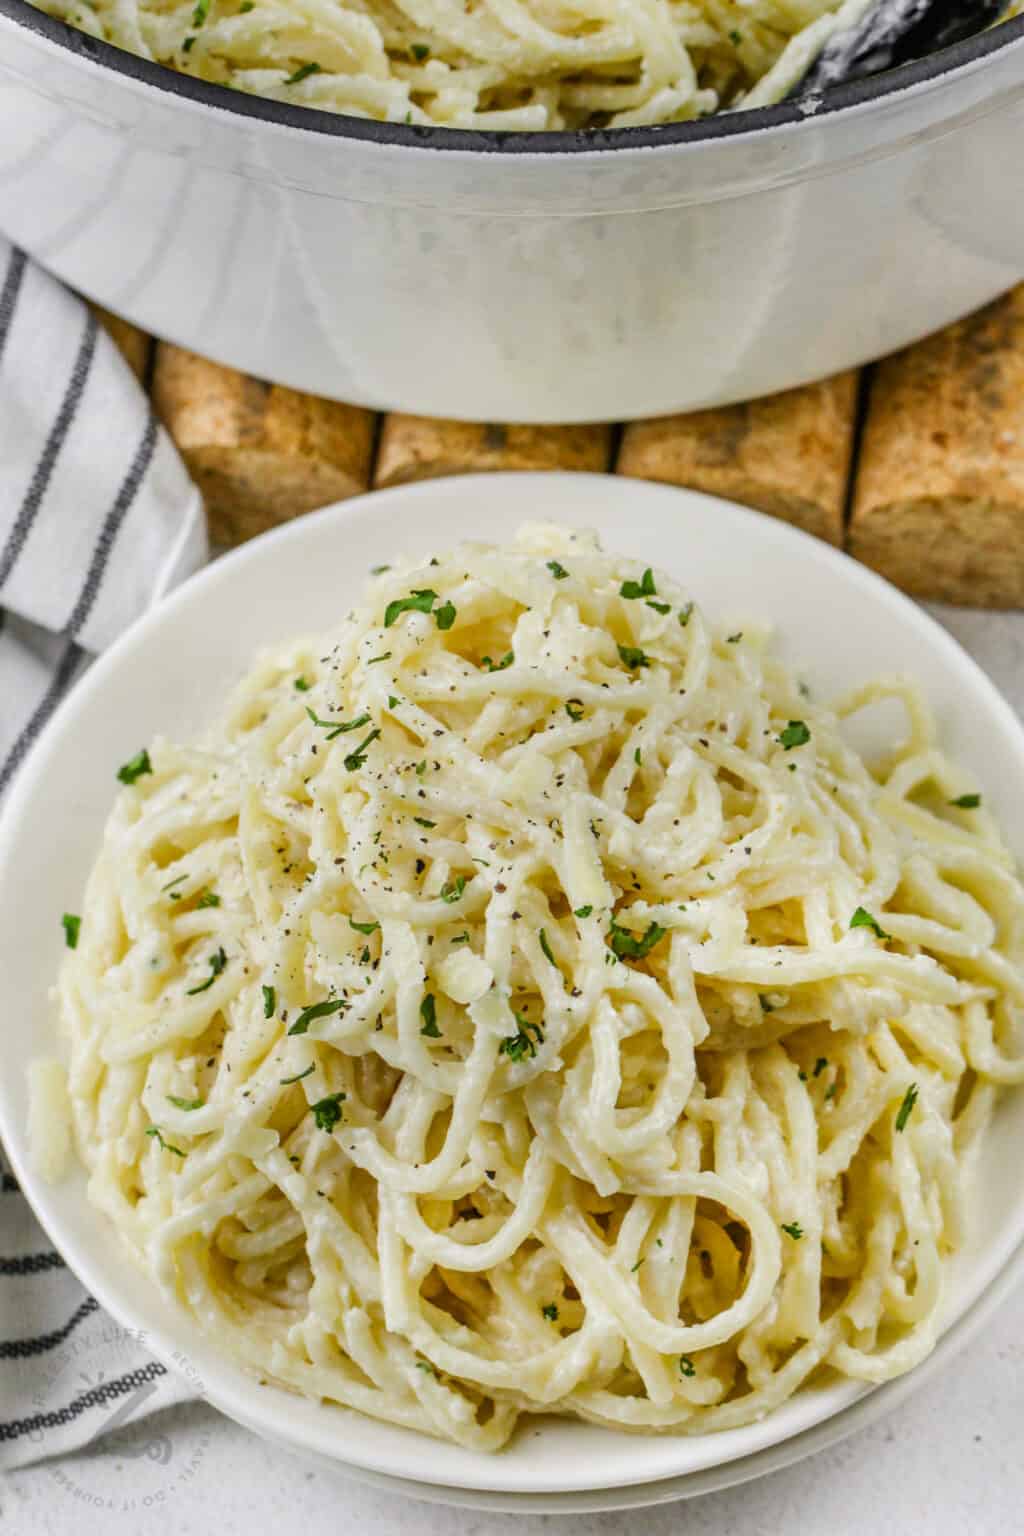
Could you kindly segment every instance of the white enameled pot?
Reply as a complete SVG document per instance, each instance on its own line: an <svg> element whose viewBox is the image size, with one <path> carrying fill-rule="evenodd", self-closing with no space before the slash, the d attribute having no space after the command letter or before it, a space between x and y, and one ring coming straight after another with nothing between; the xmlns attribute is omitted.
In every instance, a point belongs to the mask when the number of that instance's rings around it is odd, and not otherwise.
<svg viewBox="0 0 1024 1536"><path fill-rule="evenodd" d="M1024 276L1024 204L1019 167L1024 117L1024 17L927 61L836 92L814 113L789 105L667 128L581 135L495 135L379 124L258 100L145 63L49 19L21 0L0 0L0 228L71 284L152 332L264 378L370 406L481 420L562 421L632 418L757 396L849 367L906 343L987 301Z"/></svg>

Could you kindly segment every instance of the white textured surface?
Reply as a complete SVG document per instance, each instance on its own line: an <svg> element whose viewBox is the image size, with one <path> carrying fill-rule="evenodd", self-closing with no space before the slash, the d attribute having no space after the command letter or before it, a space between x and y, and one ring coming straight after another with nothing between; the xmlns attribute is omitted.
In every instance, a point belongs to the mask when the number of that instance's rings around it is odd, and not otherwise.
<svg viewBox="0 0 1024 1536"><path fill-rule="evenodd" d="M665 1536L683 1530L690 1536L889 1536L926 1532L936 1536L1009 1536L1024 1531L1024 1463L1019 1455L1024 1414L1024 1292L1018 1292L952 1369L889 1418L826 1453L757 1482L680 1505L607 1515L549 1516L479 1514L412 1502L318 1470L257 1440L203 1406L170 1409L158 1422L166 1460L155 1466L150 1432L131 1429L84 1454L12 1475L0 1487L0 1530L13 1536L121 1536L192 1536L214 1531L281 1532L340 1530L365 1536L530 1536L563 1529L584 1536ZM935 610L1024 714L1024 616Z"/></svg>

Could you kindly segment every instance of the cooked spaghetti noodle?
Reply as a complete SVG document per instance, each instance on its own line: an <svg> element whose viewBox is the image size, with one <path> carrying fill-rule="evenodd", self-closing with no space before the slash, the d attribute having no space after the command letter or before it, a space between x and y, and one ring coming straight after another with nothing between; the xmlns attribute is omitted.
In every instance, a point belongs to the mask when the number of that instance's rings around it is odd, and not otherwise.
<svg viewBox="0 0 1024 1536"><path fill-rule="evenodd" d="M751 107L777 100L797 82L837 27L859 18L871 0L589 0L39 0L42 8L99 38L193 76L265 97L352 115L412 124L514 130L639 126L691 119L740 103Z"/></svg>
<svg viewBox="0 0 1024 1536"><path fill-rule="evenodd" d="M500 1448L523 1413L555 1412L632 1430L706 1431L758 1419L824 1370L875 1383L909 1369L936 1340L946 1259L962 1240L969 1166L1000 1087L1024 1079L1015 1039L1024 1001L1022 887L977 789L940 753L925 703L906 681L879 681L829 710L807 698L759 631L719 632L674 581L604 553L591 536L538 524L506 548L474 546L384 571L334 635L265 653L197 746L158 740L128 764L59 983L76 1138L94 1199L146 1269L221 1347L262 1379L475 1448ZM903 705L907 738L869 768L843 734L845 719L880 699Z"/></svg>

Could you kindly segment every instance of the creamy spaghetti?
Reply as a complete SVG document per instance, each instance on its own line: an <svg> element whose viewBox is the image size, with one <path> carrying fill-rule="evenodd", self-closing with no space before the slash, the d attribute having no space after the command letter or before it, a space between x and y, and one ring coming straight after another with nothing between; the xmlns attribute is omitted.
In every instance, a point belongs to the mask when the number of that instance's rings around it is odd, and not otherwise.
<svg viewBox="0 0 1024 1536"><path fill-rule="evenodd" d="M1022 888L976 785L942 755L920 693L899 678L875 683L830 708L806 696L758 629L719 630L672 579L603 552L592 536L535 524L506 549L475 545L382 571L335 634L263 654L197 745L154 740L129 763L79 915L70 915L58 1000L71 1055L66 1088L91 1196L154 1279L220 1347L261 1379L474 1448L500 1448L523 1413L567 1414L628 1430L700 1432L751 1422L827 1372L878 1383L920 1361L937 1338L947 1257L963 1241L969 1168L1000 1087L1024 1079L1017 1031L1024 1002ZM877 702L903 711L906 737L870 768L849 743L846 720Z"/></svg>
<svg viewBox="0 0 1024 1536"><path fill-rule="evenodd" d="M518 130L637 126L687 120L740 104L754 106L778 100L797 82L837 27L858 19L872 0L534 0L39 0L41 8L106 41L193 76L277 100L380 120L423 125Z"/></svg>

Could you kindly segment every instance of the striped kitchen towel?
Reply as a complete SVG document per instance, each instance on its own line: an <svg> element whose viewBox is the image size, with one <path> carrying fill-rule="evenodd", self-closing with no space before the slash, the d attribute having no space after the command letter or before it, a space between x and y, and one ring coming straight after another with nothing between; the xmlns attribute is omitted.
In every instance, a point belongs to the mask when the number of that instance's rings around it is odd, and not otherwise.
<svg viewBox="0 0 1024 1536"><path fill-rule="evenodd" d="M60 701L96 653L207 557L205 522L200 497L126 363L87 307L0 237L0 796ZM67 1452L126 1422L193 1395L187 1384L170 1375L103 1312L66 1267L33 1216L0 1152L0 1470Z"/></svg>

